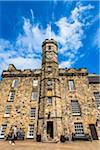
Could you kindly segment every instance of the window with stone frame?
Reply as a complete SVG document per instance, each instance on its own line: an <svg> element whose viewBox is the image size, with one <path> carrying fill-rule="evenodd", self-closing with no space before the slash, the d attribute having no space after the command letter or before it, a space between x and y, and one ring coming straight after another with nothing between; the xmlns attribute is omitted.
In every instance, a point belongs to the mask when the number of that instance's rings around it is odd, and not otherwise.
<svg viewBox="0 0 100 150"><path fill-rule="evenodd" d="M7 105L5 109L5 112L4 117L10 117L11 107L11 105Z"/></svg>
<svg viewBox="0 0 100 150"><path fill-rule="evenodd" d="M15 91L11 91L9 95L8 101L11 102L13 102L14 101Z"/></svg>
<svg viewBox="0 0 100 150"><path fill-rule="evenodd" d="M80 122L76 123L74 123L75 133L76 136L84 136L84 133L83 124Z"/></svg>
<svg viewBox="0 0 100 150"><path fill-rule="evenodd" d="M34 124L30 124L28 127L27 139L28 138L34 138Z"/></svg>
<svg viewBox="0 0 100 150"><path fill-rule="evenodd" d="M38 86L38 79L34 79L33 82L33 86Z"/></svg>
<svg viewBox="0 0 100 150"><path fill-rule="evenodd" d="M71 100L71 105L72 111L72 115L76 115L74 116L78 115L82 115L81 114L80 106L77 100Z"/></svg>
<svg viewBox="0 0 100 150"><path fill-rule="evenodd" d="M31 108L30 117L33 117L34 118L36 114L36 108Z"/></svg>
<svg viewBox="0 0 100 150"><path fill-rule="evenodd" d="M74 80L70 80L68 81L69 89L70 91L74 91L75 89Z"/></svg>
<svg viewBox="0 0 100 150"><path fill-rule="evenodd" d="M37 100L38 96L38 92L37 91L33 91L32 94L32 100Z"/></svg>
<svg viewBox="0 0 100 150"><path fill-rule="evenodd" d="M52 72L52 67L50 66L48 66L47 70L49 71L47 72Z"/></svg>
<svg viewBox="0 0 100 150"><path fill-rule="evenodd" d="M50 79L49 78L47 82L48 88L52 88L52 80Z"/></svg>
<svg viewBox="0 0 100 150"><path fill-rule="evenodd" d="M47 97L47 100L48 104L52 104L52 97Z"/></svg>
<svg viewBox="0 0 100 150"><path fill-rule="evenodd" d="M100 109L100 92L94 92L95 99L96 103L98 109Z"/></svg>
<svg viewBox="0 0 100 150"><path fill-rule="evenodd" d="M51 50L51 45L49 45L48 48L48 50Z"/></svg>
<svg viewBox="0 0 100 150"><path fill-rule="evenodd" d="M52 89L48 89L47 92L47 96L50 97L52 96Z"/></svg>
<svg viewBox="0 0 100 150"><path fill-rule="evenodd" d="M5 137L5 133L7 126L7 124L2 124L0 128L0 138L4 138Z"/></svg>
<svg viewBox="0 0 100 150"><path fill-rule="evenodd" d="M14 79L16 80L13 80L12 87L15 88L17 87L18 83L18 79Z"/></svg>

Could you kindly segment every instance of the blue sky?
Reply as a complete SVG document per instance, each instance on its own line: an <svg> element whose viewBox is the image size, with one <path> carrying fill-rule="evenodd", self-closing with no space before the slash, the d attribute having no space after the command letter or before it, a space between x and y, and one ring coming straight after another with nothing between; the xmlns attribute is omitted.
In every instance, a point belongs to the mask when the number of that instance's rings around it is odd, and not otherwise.
<svg viewBox="0 0 100 150"><path fill-rule="evenodd" d="M90 73L95 73L99 74L99 50L100 46L99 35L99 21L100 17L99 6L99 1L75 1L69 0L71 1L64 0L60 1L54 0L48 1L8 1L0 1L0 65L0 75L2 72L2 70L7 69L9 64L13 64L19 69L32 69L41 67L41 56L42 52L41 47L42 42L47 38L54 38L58 43L59 48L58 51L58 56L59 66L63 68L87 68Z"/></svg>

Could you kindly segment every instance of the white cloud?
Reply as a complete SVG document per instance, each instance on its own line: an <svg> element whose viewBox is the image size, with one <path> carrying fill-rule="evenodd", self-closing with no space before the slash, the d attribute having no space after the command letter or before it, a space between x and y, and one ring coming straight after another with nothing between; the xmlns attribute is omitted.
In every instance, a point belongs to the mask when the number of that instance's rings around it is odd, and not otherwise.
<svg viewBox="0 0 100 150"><path fill-rule="evenodd" d="M32 9L30 11L31 13L32 19L34 22L34 13Z"/></svg>
<svg viewBox="0 0 100 150"><path fill-rule="evenodd" d="M41 60L36 58L30 58L16 57L18 58L14 58L8 59L8 62L11 64L15 64L15 66L19 69L29 69L27 68L31 69L36 68L40 68L41 66Z"/></svg>
<svg viewBox="0 0 100 150"><path fill-rule="evenodd" d="M53 37L58 43L60 46L59 52L61 56L64 56L69 59L67 59L64 61L60 62L60 67L70 67L78 60L77 55L79 51L79 50L83 45L82 40L85 36L84 30L86 23L85 16L83 19L83 14L87 12L89 10L94 8L91 5L83 6L80 3L76 5L76 6L71 12L71 16L70 14L69 18L65 17L60 18L58 21L54 22L54 23L58 29L58 34L53 31L51 33L51 27L49 23L48 23L46 28L45 29L38 23L34 23L34 14L32 9L30 10L32 18L31 17L32 21L30 19L23 17L23 25L22 30L23 28L23 33L19 33L18 37L17 37L15 42L11 42L7 40L1 39L0 40L0 63L2 64L2 68L0 68L0 70L4 69L6 68L8 64L12 63L18 68L24 69L28 68L32 69L37 68L41 66L41 62L40 55L42 51L41 50L41 45L45 38Z"/></svg>
<svg viewBox="0 0 100 150"><path fill-rule="evenodd" d="M59 42L62 48L60 49L60 53L65 56L66 55L69 59L64 61L60 63L60 66L65 67L65 66L67 67L71 67L76 61L77 60L76 55L78 54L79 50L83 45L82 41L85 36L84 29L86 25L89 25L90 21L89 23L88 18L86 14L87 11L94 8L94 6L90 5L90 4L86 6L81 5L81 3L78 3L76 7L72 11L70 16L68 17L70 18L63 17L59 20L56 22L56 26L57 24L59 30L59 34L58 35L54 35L55 39ZM66 54L69 49L70 51L70 53L69 58ZM84 18L83 16L84 14Z"/></svg>
<svg viewBox="0 0 100 150"><path fill-rule="evenodd" d="M70 60L68 61L62 61L60 64L60 68L66 68L67 67L68 68L74 63Z"/></svg>
<svg viewBox="0 0 100 150"><path fill-rule="evenodd" d="M93 46L96 46L99 50L100 46L100 29L98 29L95 34L94 38L93 39Z"/></svg>
<svg viewBox="0 0 100 150"><path fill-rule="evenodd" d="M8 49L12 49L12 43L11 45L10 41L4 39L0 39L0 52L4 50L5 48Z"/></svg>

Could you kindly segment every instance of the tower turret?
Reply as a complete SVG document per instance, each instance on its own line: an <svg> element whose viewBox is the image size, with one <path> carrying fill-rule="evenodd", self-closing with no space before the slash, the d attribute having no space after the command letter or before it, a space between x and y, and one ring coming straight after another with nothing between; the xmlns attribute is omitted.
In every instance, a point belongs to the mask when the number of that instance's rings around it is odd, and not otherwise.
<svg viewBox="0 0 100 150"><path fill-rule="evenodd" d="M58 72L59 71L58 66L58 48L57 44L55 40L51 39L49 40L47 39L43 42L42 47L42 66L41 83L40 95L39 110L39 126L40 132L44 135L44 139L46 139L49 133L49 135L52 139L53 138L56 136L59 136L59 134L57 131L57 123L59 119L59 123L60 125L61 117L61 98L60 87L60 83L58 75L59 75ZM60 130L59 131L60 133Z"/></svg>

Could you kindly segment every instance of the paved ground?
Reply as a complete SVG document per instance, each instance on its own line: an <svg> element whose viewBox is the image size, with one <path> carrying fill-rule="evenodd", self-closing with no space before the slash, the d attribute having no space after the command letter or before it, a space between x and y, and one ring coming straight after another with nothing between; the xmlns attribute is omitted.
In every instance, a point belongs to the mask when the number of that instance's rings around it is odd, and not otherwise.
<svg viewBox="0 0 100 150"><path fill-rule="evenodd" d="M0 141L0 150L100 150L100 141L96 141L90 142L86 141L82 142L84 141L78 142L80 141L75 142L61 143L56 143L58 144L52 143L39 143L30 141L26 141L20 142L22 141L17 141L15 145L14 146L10 144L9 143L4 141Z"/></svg>

